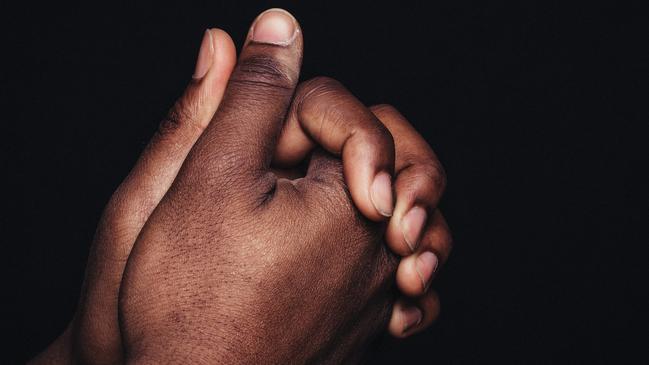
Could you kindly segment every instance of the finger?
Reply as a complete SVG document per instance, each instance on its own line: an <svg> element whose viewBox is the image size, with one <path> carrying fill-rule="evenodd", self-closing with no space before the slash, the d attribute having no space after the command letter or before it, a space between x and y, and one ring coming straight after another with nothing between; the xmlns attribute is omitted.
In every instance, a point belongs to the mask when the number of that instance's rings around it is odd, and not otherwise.
<svg viewBox="0 0 649 365"><path fill-rule="evenodd" d="M371 107L372 112L380 119L394 137L396 150L395 171L396 178L395 183L396 203L393 216L391 218L386 231L386 241L389 247L397 254L406 255L416 252L424 228L430 215L435 209L444 190L446 183L445 173L437 157L428 144L399 112L391 106L385 105Z"/></svg>
<svg viewBox="0 0 649 365"><path fill-rule="evenodd" d="M391 215L393 210L392 177L394 166L394 143L390 134L380 121L366 107L338 82L329 78L320 77L301 84L297 91L274 155L274 163L280 166L292 166L304 159L317 143L331 153L342 157L345 179L356 207L369 219L380 221Z"/></svg>
<svg viewBox="0 0 649 365"><path fill-rule="evenodd" d="M210 122L222 98L236 59L234 44L227 33L219 29L208 29L204 35L192 80L182 95L176 102L160 125L158 130L143 152L130 173L118 189L109 207L116 211L116 215L126 220L126 224L116 222L119 226L128 225L129 241L133 241L148 217L172 183L191 148Z"/></svg>
<svg viewBox="0 0 649 365"><path fill-rule="evenodd" d="M83 336L78 339L79 345L86 349L85 354L91 354L94 360L103 359L105 363L119 363L121 359L112 357L122 353L117 317L117 297L124 267L133 245L142 227L172 183L189 150L207 125L220 102L235 61L235 49L232 41L226 33L217 29L206 30L200 49L193 80L171 110L129 174L113 195L102 217L89 260L78 313L75 319Z"/></svg>
<svg viewBox="0 0 649 365"><path fill-rule="evenodd" d="M274 188L274 181L267 179L271 176L268 171L274 146L298 79L302 53L302 36L297 22L288 12L278 9L270 9L257 17L250 30L246 41L229 82L222 102L211 123L189 156L187 170L199 175L200 180L207 184L219 184L219 193L227 193L227 198L243 194L250 196L250 187L266 190ZM236 185L236 189L225 192L230 185ZM263 177L263 182L269 184L258 184Z"/></svg>
<svg viewBox="0 0 649 365"><path fill-rule="evenodd" d="M388 328L388 332L395 337L400 338L404 338L422 331L435 321L439 315L440 309L439 297L435 291L429 291L423 296L414 300L402 298L398 299L395 303L389 323Z"/></svg>
<svg viewBox="0 0 649 365"><path fill-rule="evenodd" d="M416 253L403 258L400 262L397 271L396 279L398 287L403 294L414 297L421 295L427 291L438 270L446 261L450 253L452 246L452 239L450 230L444 218L440 212L436 210L432 218L423 235L422 242Z"/></svg>

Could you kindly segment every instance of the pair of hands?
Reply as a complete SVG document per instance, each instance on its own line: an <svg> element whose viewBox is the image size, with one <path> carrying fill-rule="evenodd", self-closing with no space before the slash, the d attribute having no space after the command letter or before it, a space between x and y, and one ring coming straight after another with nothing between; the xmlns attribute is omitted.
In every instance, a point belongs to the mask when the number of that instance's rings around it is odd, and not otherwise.
<svg viewBox="0 0 649 365"><path fill-rule="evenodd" d="M438 266L448 258L451 242L448 227L436 207L445 183L441 166L429 146L394 108L387 106L366 107L336 81L322 77L297 85L302 54L302 36L298 23L285 11L275 10L262 13L253 24L237 62L232 40L223 30L209 29L203 39L193 80L169 114L127 178L113 195L101 220L92 248L78 312L65 333L37 361L66 358L95 363L136 362L222 362L227 363L344 361L357 359L370 341L386 326L394 336L404 337L422 330L433 321L439 310L438 298L428 287ZM392 284L395 272L401 295L394 303ZM399 262L392 252L405 257Z"/></svg>

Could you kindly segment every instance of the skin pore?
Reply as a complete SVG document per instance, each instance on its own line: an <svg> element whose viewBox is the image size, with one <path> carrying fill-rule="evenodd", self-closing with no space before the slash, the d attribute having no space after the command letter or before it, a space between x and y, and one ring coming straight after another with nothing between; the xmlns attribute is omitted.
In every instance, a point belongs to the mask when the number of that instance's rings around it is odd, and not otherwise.
<svg viewBox="0 0 649 365"><path fill-rule="evenodd" d="M237 61L231 38L220 29L206 30L192 81L105 209L94 241L77 314L64 334L34 362L78 361L95 363L136 362L282 362L289 358L301 362L358 360L369 342L387 326L391 334L403 338L426 328L440 311L437 296L429 287L435 271L447 258L452 244L448 227L436 207L445 186L443 170L427 143L394 108L385 105L367 108L335 80L319 78L297 85L302 52L301 29L290 14L276 9L258 16ZM272 171L285 168L286 174L308 159L307 175L296 179L279 178ZM402 293L394 303L395 288ZM400 262L394 254L405 256Z"/></svg>

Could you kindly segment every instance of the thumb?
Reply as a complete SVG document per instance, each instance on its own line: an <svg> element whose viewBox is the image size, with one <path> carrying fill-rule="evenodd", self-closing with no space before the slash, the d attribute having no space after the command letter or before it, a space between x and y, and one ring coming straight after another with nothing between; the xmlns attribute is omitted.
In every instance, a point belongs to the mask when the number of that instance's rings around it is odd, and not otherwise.
<svg viewBox="0 0 649 365"><path fill-rule="evenodd" d="M183 95L176 102L143 152L132 170L113 195L104 212L95 237L88 264L76 321L79 346L84 349L80 355L85 363L84 354L92 356L93 362L118 363L122 354L117 315L117 298L123 270L132 247L142 227L174 180L189 151L209 123L221 100L235 61L235 49L232 41L225 31L210 28L205 33L201 46L193 78Z"/></svg>
<svg viewBox="0 0 649 365"><path fill-rule="evenodd" d="M237 199L266 194L274 184L274 180L267 178L273 150L287 110L290 104L299 75L302 55L302 40L301 31L295 18L285 10L271 9L258 16L251 27L246 41L224 95L222 104L214 116L213 121L196 144L178 178L180 184L187 179L200 179L210 185L218 186L218 192L224 194L219 199ZM236 185L236 189L228 188Z"/></svg>

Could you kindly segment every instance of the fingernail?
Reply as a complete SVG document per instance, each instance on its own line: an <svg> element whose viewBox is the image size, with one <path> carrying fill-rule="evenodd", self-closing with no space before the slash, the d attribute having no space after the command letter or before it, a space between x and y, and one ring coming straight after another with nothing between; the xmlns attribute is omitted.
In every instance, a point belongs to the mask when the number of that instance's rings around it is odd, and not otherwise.
<svg viewBox="0 0 649 365"><path fill-rule="evenodd" d="M213 62L214 46L212 41L212 37L211 33L209 29L207 29L202 40L194 73L192 77L195 79L199 79L203 78L211 66Z"/></svg>
<svg viewBox="0 0 649 365"><path fill-rule="evenodd" d="M410 249L414 253L419 244L420 237L427 218L426 210L418 206L413 206L402 219L401 223L401 227L404 238Z"/></svg>
<svg viewBox="0 0 649 365"><path fill-rule="evenodd" d="M297 31L296 21L292 15L283 9L269 9L261 14L254 23L251 30L251 38L254 42L285 46L289 45L295 38Z"/></svg>
<svg viewBox="0 0 649 365"><path fill-rule="evenodd" d="M403 320L403 333L405 333L412 329L421 323L422 319L422 313L420 309L416 307L412 306L413 307L404 307L402 312Z"/></svg>
<svg viewBox="0 0 649 365"><path fill-rule="evenodd" d="M392 189L391 176L385 172L380 172L375 177L371 187L370 196L372 203L377 211L382 215L386 217L391 217L393 210L393 204Z"/></svg>
<svg viewBox="0 0 649 365"><path fill-rule="evenodd" d="M436 255L429 251L421 253L417 258L416 263L416 271L420 278L425 293L427 291L431 283L433 274L436 270L438 265L438 259Z"/></svg>

